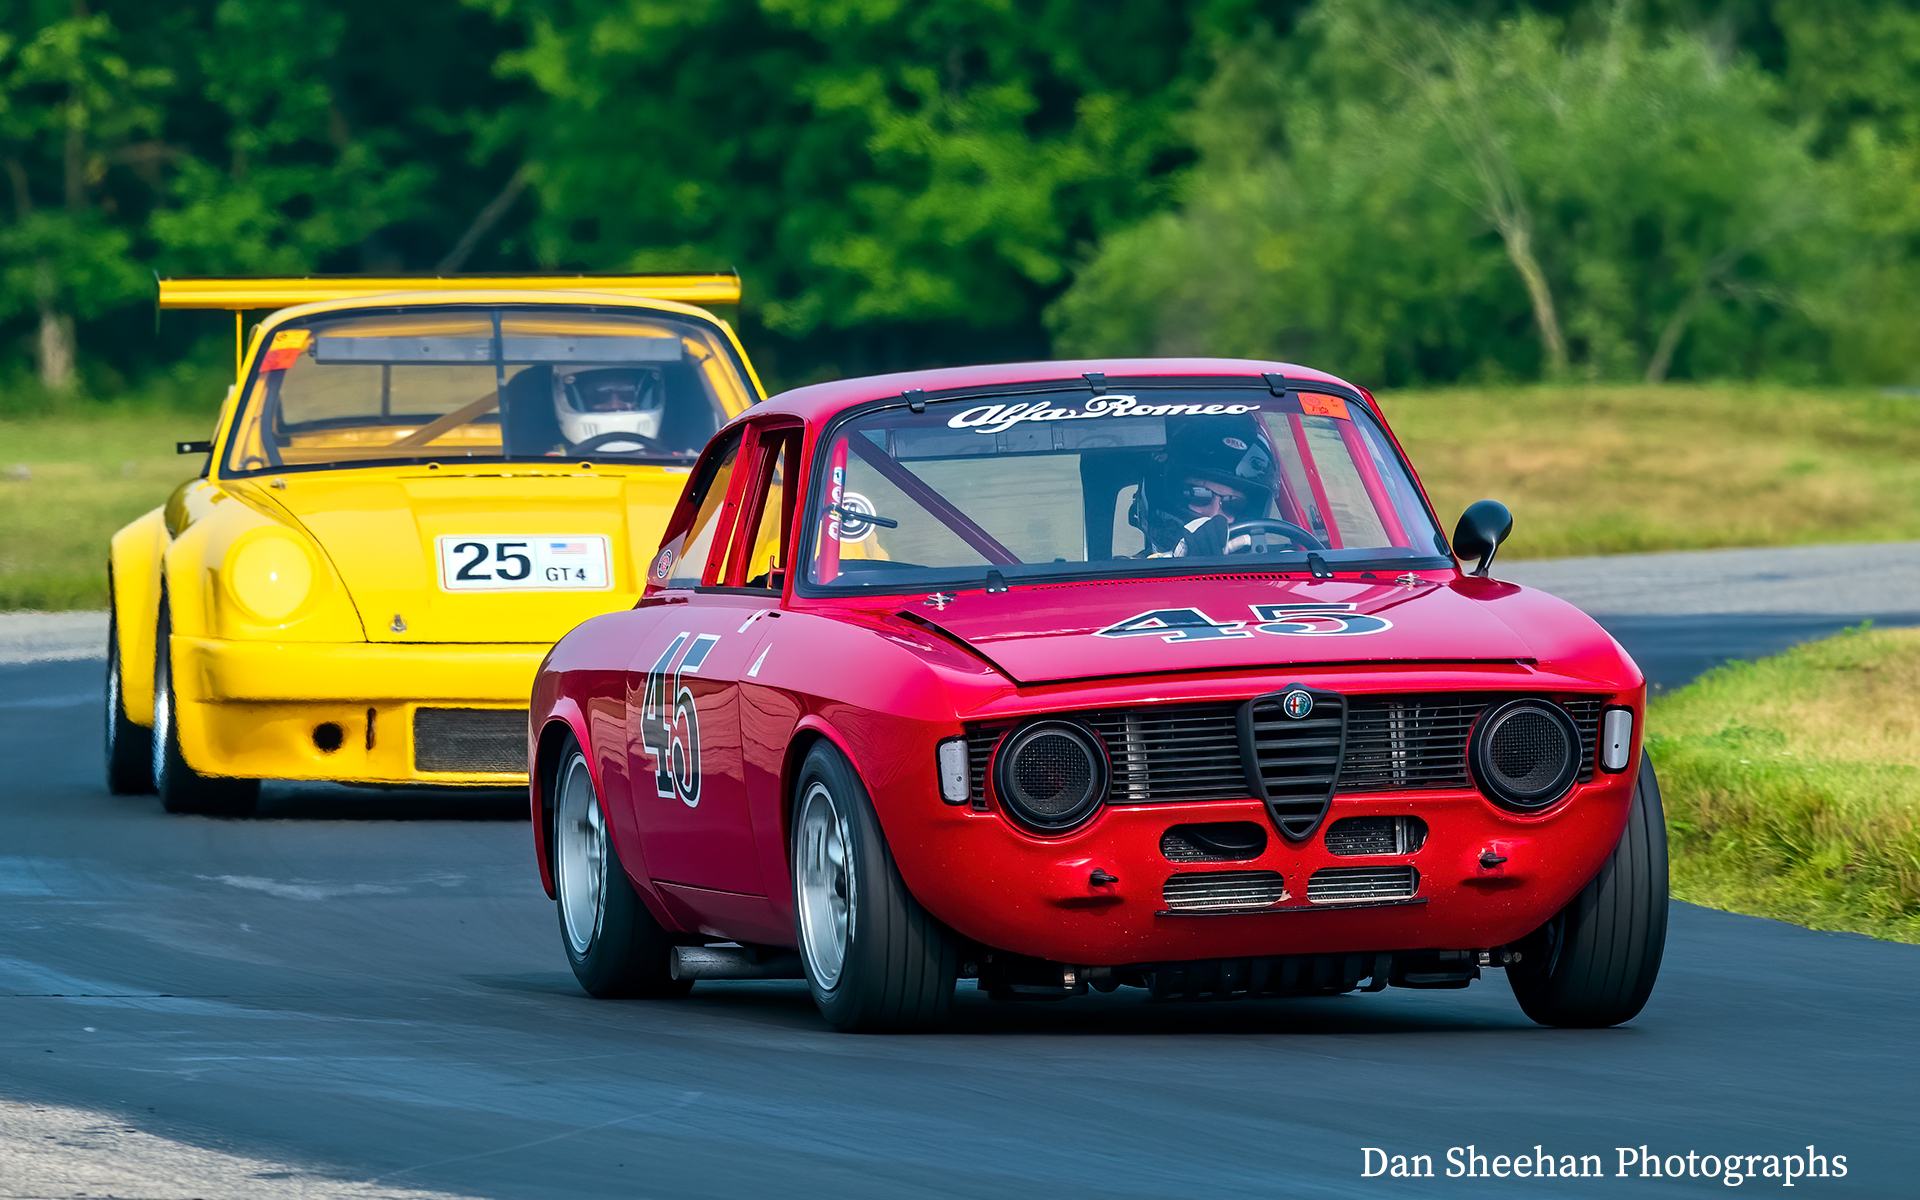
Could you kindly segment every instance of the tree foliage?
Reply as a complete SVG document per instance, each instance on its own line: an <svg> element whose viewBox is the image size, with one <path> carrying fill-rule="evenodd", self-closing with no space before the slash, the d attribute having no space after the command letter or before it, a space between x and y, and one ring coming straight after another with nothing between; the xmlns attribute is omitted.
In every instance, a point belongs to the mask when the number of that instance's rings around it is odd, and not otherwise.
<svg viewBox="0 0 1920 1200"><path fill-rule="evenodd" d="M1330 0L1316 12L1291 60L1262 46L1229 54L1194 114L1202 155L1180 208L1107 243L1053 313L1063 344L1087 352L1145 339L1166 350L1295 355L1383 381L1582 375L1599 378L1800 375L1836 369L1831 340L1851 318L1835 307L1833 268L1858 250L1847 165L1815 157L1808 122L1788 108L1778 79L1696 32L1646 30L1617 7L1582 33L1534 12L1477 24L1365 0Z"/></svg>
<svg viewBox="0 0 1920 1200"><path fill-rule="evenodd" d="M738 267L747 287L740 320L756 356L776 379L1062 352L1213 352L1292 357L1370 381L1579 377L1911 380L1920 367L1920 11L1900 0L564 0L178 0L0 0L0 355L54 387L110 388L194 350L150 333L150 274Z"/></svg>

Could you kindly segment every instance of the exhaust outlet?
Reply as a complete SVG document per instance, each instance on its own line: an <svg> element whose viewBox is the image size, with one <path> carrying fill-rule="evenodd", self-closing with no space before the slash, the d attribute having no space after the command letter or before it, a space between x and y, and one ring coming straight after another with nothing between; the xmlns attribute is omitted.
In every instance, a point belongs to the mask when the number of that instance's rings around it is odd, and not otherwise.
<svg viewBox="0 0 1920 1200"><path fill-rule="evenodd" d="M671 949L670 972L674 980L732 980L803 979L804 975L801 959L795 951L777 948L733 945L678 946Z"/></svg>

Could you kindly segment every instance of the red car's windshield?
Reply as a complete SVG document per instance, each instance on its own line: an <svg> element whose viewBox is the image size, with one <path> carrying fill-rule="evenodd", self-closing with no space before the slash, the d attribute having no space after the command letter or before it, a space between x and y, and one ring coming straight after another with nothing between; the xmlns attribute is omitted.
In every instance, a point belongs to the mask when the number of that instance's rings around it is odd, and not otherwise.
<svg viewBox="0 0 1920 1200"><path fill-rule="evenodd" d="M1361 404L1326 394L1187 387L1088 396L1084 391L931 403L922 414L893 408L857 417L838 428L817 471L807 580L813 585L899 591L981 579L990 568L1007 577L1156 574L1188 567L1298 569L1312 553L1331 568L1447 566L1446 548L1398 454Z"/></svg>

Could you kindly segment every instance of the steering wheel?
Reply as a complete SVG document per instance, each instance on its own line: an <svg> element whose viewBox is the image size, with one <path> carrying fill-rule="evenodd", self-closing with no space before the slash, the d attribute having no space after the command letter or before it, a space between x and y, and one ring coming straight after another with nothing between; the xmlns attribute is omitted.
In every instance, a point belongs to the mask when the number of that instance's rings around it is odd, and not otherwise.
<svg viewBox="0 0 1920 1200"><path fill-rule="evenodd" d="M1232 524L1227 531L1229 541L1238 536L1250 536L1256 532L1281 534L1301 549L1313 551L1327 550L1326 544L1310 531L1296 524L1278 518L1254 518ZM1249 546L1243 553L1255 552L1255 546Z"/></svg>
<svg viewBox="0 0 1920 1200"><path fill-rule="evenodd" d="M663 456L672 456L673 452L666 444L658 439L636 433L616 431L595 436L573 446L571 451L575 455L587 454L611 445L628 444L638 444L640 451ZM627 449L626 454L635 452Z"/></svg>

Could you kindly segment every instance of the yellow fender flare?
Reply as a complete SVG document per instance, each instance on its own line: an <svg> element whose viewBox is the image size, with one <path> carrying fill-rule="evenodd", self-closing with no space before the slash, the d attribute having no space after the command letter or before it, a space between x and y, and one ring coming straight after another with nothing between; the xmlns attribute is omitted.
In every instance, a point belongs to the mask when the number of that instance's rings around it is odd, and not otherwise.
<svg viewBox="0 0 1920 1200"><path fill-rule="evenodd" d="M111 540L109 556L110 601L120 649L122 699L129 721L150 728L152 719L156 637L161 572L169 542L162 509L156 508L122 528Z"/></svg>

